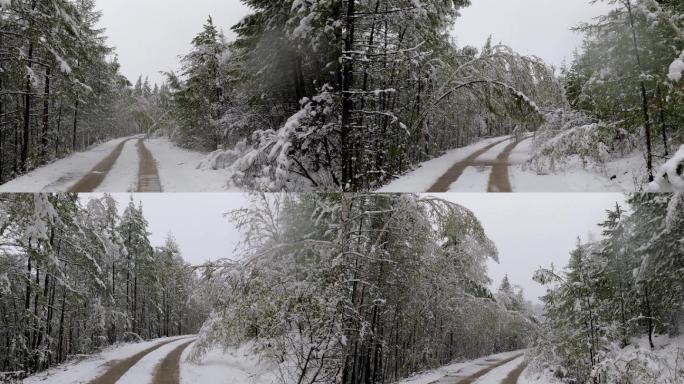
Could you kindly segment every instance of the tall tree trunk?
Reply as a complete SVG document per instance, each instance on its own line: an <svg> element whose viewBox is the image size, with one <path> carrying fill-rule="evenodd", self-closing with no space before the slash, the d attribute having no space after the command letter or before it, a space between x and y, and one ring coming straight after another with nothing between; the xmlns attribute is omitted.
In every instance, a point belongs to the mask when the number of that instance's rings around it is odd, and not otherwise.
<svg viewBox="0 0 684 384"><path fill-rule="evenodd" d="M351 130L352 120L352 113L354 106L354 102L351 93L354 81L353 72L354 69L352 57L345 57L350 54L354 47L355 27L355 0L347 0L346 21L346 33L344 45L344 52L341 54L344 58L342 73L342 101L341 124L341 144L342 176L342 191L355 190L352 172L350 140L349 135Z"/></svg>
<svg viewBox="0 0 684 384"><path fill-rule="evenodd" d="M49 112L50 90L50 69L46 67L45 80L45 85L43 105L43 125L41 135L41 162L46 162L48 141L49 123Z"/></svg>
<svg viewBox="0 0 684 384"><path fill-rule="evenodd" d="M640 84L645 135L646 141L646 157L649 182L654 181L653 168L652 141L651 136L651 126L649 108L649 102L645 82L644 80L640 80ZM634 19L632 11L631 0L627 0L626 4L628 9L628 14L631 27L633 42L638 67L641 76L644 72L641 60L638 42L634 23Z"/></svg>
<svg viewBox="0 0 684 384"><path fill-rule="evenodd" d="M28 156L30 136L30 114L32 98L31 95L31 77L29 73L27 75L25 86L24 104L23 127L23 135L21 147L20 170L22 172L26 171ZM33 42L29 42L28 59L27 67L29 71L32 69L33 55L34 47Z"/></svg>
<svg viewBox="0 0 684 384"><path fill-rule="evenodd" d="M77 98L74 105L74 117L73 121L72 140L72 151L76 153L77 145L77 137L78 121L79 105L79 101L80 101L77 93Z"/></svg>
<svg viewBox="0 0 684 384"><path fill-rule="evenodd" d="M656 89L658 101L659 116L661 131L662 138L664 149L664 156L667 157L669 156L668 140L667 135L667 130L665 114L664 107L664 100L660 86L659 84Z"/></svg>
<svg viewBox="0 0 684 384"><path fill-rule="evenodd" d="M59 157L60 136L61 132L62 114L63 103L61 100L57 103L59 104L58 111L57 122L55 130L55 146L54 148L55 152L55 156Z"/></svg>
<svg viewBox="0 0 684 384"><path fill-rule="evenodd" d="M65 317L66 297L66 287L63 287L63 293L61 303L61 311L59 324L58 339L58 347L57 362L60 363L64 361L64 357L63 353L64 345L63 341L64 337L64 321Z"/></svg>

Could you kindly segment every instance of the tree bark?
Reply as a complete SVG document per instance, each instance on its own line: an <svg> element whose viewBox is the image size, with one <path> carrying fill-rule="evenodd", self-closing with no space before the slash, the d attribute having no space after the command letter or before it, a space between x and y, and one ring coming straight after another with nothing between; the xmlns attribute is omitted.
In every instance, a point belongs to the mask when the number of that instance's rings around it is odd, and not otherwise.
<svg viewBox="0 0 684 384"><path fill-rule="evenodd" d="M349 135L351 130L352 114L354 103L350 92L353 86L354 79L353 74L353 59L350 57L345 57L353 50L355 33L355 22L354 18L355 12L355 0L347 0L346 21L346 35L344 44L342 78L342 102L341 125L341 133L340 137L341 141L342 179L342 191L355 190L352 172L351 155L351 150L349 140Z"/></svg>
<svg viewBox="0 0 684 384"><path fill-rule="evenodd" d="M46 159L48 143L49 121L49 112L50 90L50 69L47 67L45 75L45 85L43 105L43 125L41 135L41 162L45 163L47 159Z"/></svg>
<svg viewBox="0 0 684 384"><path fill-rule="evenodd" d="M649 182L654 182L651 130L651 126L649 108L649 102L645 82L644 80L640 80L640 85L645 136L646 140L646 157ZM631 5L631 0L627 0L626 4L628 9L628 13L631 27L633 42L638 68L640 72L640 77L644 72L640 55L639 48Z"/></svg>
<svg viewBox="0 0 684 384"><path fill-rule="evenodd" d="M74 117L72 135L72 151L75 152L77 148L77 135L78 121L79 103L78 94L74 106Z"/></svg>

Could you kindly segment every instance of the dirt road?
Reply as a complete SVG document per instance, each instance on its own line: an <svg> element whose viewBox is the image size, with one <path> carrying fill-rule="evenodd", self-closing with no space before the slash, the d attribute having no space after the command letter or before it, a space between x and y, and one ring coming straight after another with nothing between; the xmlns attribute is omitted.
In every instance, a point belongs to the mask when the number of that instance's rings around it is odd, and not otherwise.
<svg viewBox="0 0 684 384"><path fill-rule="evenodd" d="M116 146L114 150L91 170L91 171L72 186L67 192L76 193L91 192L98 188L114 165L122 153L124 146L132 139L130 138L124 140Z"/></svg>
<svg viewBox="0 0 684 384"><path fill-rule="evenodd" d="M195 341L193 340L181 345L176 348L157 366L154 377L153 384L180 384L180 361L182 353Z"/></svg>
<svg viewBox="0 0 684 384"><path fill-rule="evenodd" d="M139 166L137 172L136 181L129 191L142 192L162 192L163 189L161 184L156 161L151 153L144 144L144 138L137 138L133 137L124 140L119 144L87 174L74 184L68 191L74 193L86 193L96 191L103 183L117 163L121 156L125 146L132 140L137 140L136 146ZM126 151L128 158L133 151ZM121 160L136 161L136 160L121 158Z"/></svg>
<svg viewBox="0 0 684 384"><path fill-rule="evenodd" d="M434 184L427 192L438 193L448 192L451 186L458 181L460 177L468 167L474 167L491 168L490 176L488 186L488 192L513 192L509 174L509 170L511 166L510 157L515 148L523 142L531 138L530 136L517 141L513 141L500 152L495 160L480 160L478 159L493 148L500 144L513 139L511 138L493 143L475 152L463 160L457 163Z"/></svg>
<svg viewBox="0 0 684 384"><path fill-rule="evenodd" d="M155 368L154 375L153 384L180 384L180 362L181 356L184 350L195 341L195 337L188 337L161 342L126 359L109 362L107 371L100 376L88 384L115 384L130 370L144 358L152 353L169 344L178 342L184 340L188 341L176 347L161 360Z"/></svg>
<svg viewBox="0 0 684 384"><path fill-rule="evenodd" d="M496 359L489 359L479 365L483 366L484 368L468 376L457 373L453 375L447 376L430 384L473 384L494 370L521 358L524 354L522 353L502 360ZM502 384L517 384L518 379L524 370L524 367L514 376L515 371L510 374ZM509 378L515 381L508 381ZM491 384L499 384L494 382Z"/></svg>
<svg viewBox="0 0 684 384"><path fill-rule="evenodd" d="M505 139L493 143L475 152L463 160L457 163L443 175L436 182L427 192L432 193L441 193L448 192L451 185L456 182L463 173L467 167L471 166L479 157L494 147L510 139Z"/></svg>
<svg viewBox="0 0 684 384"><path fill-rule="evenodd" d="M522 374L527 367L527 363L522 363L522 364L518 366L515 370L511 371L501 384L517 384Z"/></svg>

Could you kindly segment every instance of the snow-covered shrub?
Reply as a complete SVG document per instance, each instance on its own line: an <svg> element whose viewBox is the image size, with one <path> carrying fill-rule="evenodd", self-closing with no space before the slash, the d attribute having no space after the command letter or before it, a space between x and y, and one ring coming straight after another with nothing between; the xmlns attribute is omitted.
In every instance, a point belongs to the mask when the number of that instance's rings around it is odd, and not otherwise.
<svg viewBox="0 0 684 384"><path fill-rule="evenodd" d="M596 168L601 169L605 163L617 154L622 156L633 151L637 145L637 139L627 131L616 126L594 121L589 117L580 112L558 110L545 116L546 122L539 130L535 136L533 146L533 156L528 162L527 166L539 174L560 172L578 164L583 168Z"/></svg>
<svg viewBox="0 0 684 384"><path fill-rule="evenodd" d="M684 146L681 146L678 152L667 162L662 166L656 177L654 182L649 185L648 190L650 192L665 192L684 191Z"/></svg>
<svg viewBox="0 0 684 384"><path fill-rule="evenodd" d="M251 189L270 191L320 189L337 189L339 163L335 129L338 123L335 100L331 88L326 84L317 95L311 99L305 98L301 101L301 109L289 118L282 128L275 130L259 130L254 133L249 144L245 140L232 149L214 152L199 166L213 169L226 168L232 172L232 178L228 183L240 186L246 186Z"/></svg>
<svg viewBox="0 0 684 384"><path fill-rule="evenodd" d="M609 384L635 383L644 384L672 384L684 382L684 370L679 362L684 358L684 348L668 348L652 351L647 348L641 348L637 345L621 348L614 344L611 349L606 353L603 359L594 369L591 376L597 382Z"/></svg>

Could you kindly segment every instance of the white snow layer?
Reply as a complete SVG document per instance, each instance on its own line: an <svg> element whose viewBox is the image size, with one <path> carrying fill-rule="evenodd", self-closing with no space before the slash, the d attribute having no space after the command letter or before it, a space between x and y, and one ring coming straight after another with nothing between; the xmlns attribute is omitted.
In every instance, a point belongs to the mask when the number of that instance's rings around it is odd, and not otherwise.
<svg viewBox="0 0 684 384"><path fill-rule="evenodd" d="M490 144L507 138L508 136L502 137L490 138L468 146L451 150L442 156L423 163L416 169L402 176L382 188L377 192L398 193L407 192L412 193L426 191L445 173L454 165L458 162L463 160L474 152L483 148Z"/></svg>
<svg viewBox="0 0 684 384"><path fill-rule="evenodd" d="M669 70L668 77L671 81L675 82L679 82L682 78L684 71L684 51L679 58L675 59L673 63L670 65Z"/></svg>
<svg viewBox="0 0 684 384"><path fill-rule="evenodd" d="M183 344L188 342L187 338L167 344L160 348L148 354L126 372L117 382L117 384L130 384L151 383L153 380L156 367L162 362L162 360L176 348Z"/></svg>
<svg viewBox="0 0 684 384"><path fill-rule="evenodd" d="M525 360L524 356L514 360L495 369L478 379L474 384L495 384L502 383L508 376L508 375L522 364L523 364Z"/></svg>
<svg viewBox="0 0 684 384"><path fill-rule="evenodd" d="M197 383L208 384L274 384L278 382L278 367L263 361L253 354L249 345L245 345L237 349L231 349L224 351L220 349L213 349L208 352L201 363L197 364L190 362L187 358L193 346L186 349L181 357L181 365L180 380L181 384L193 384Z"/></svg>
<svg viewBox="0 0 684 384"><path fill-rule="evenodd" d="M468 377L484 369L489 365L496 364L495 359L500 361L525 352L523 351L513 351L485 357L470 361L454 363L437 369L417 374L396 383L397 384L433 384L448 376ZM515 369L514 366L511 370Z"/></svg>
<svg viewBox="0 0 684 384"><path fill-rule="evenodd" d="M232 191L228 185L229 173L228 169L210 169L200 168L200 164L207 159L207 154L183 149L176 146L166 138L153 138L145 141L145 145L149 149L156 161L162 187L165 192L215 192Z"/></svg>
<svg viewBox="0 0 684 384"><path fill-rule="evenodd" d="M684 146L681 146L677 153L661 167L661 169L657 175L654 182L649 185L648 192L665 192L684 191Z"/></svg>
<svg viewBox="0 0 684 384"><path fill-rule="evenodd" d="M165 138L153 138L143 142L156 161L162 188L165 192L215 192L232 191L228 184L229 170L223 169L215 170L198 167L207 157L206 153L189 151L178 147ZM37 169L27 174L0 186L0 193L21 192L64 192L89 172L97 164L112 152L117 145L128 138L119 138L94 147L85 152L77 153ZM136 190L139 168L139 160L137 142L142 136L136 135L125 145L121 154L107 176L96 190L104 192L127 192Z"/></svg>
<svg viewBox="0 0 684 384"><path fill-rule="evenodd" d="M616 160L608 161L600 172L584 169L579 161L564 171L554 174L539 174L524 164L531 158L533 140L524 140L511 152L509 174L513 192L625 192L636 191L643 187L639 181L644 179L645 168L643 156L636 152L630 156ZM445 173L454 165L478 150L505 137L500 137L484 140L475 144L450 151L443 156L423 163L417 169L402 176L379 190L379 192L425 192ZM487 192L491 170L490 166L477 165L466 168L458 180L448 188L450 192ZM493 161L510 142L510 140L496 146L483 154L475 161Z"/></svg>
<svg viewBox="0 0 684 384"><path fill-rule="evenodd" d="M122 192L134 192L137 188L139 164L139 160L137 144L138 140L130 140L125 145L120 156L108 174L95 192L107 192L111 193Z"/></svg>

